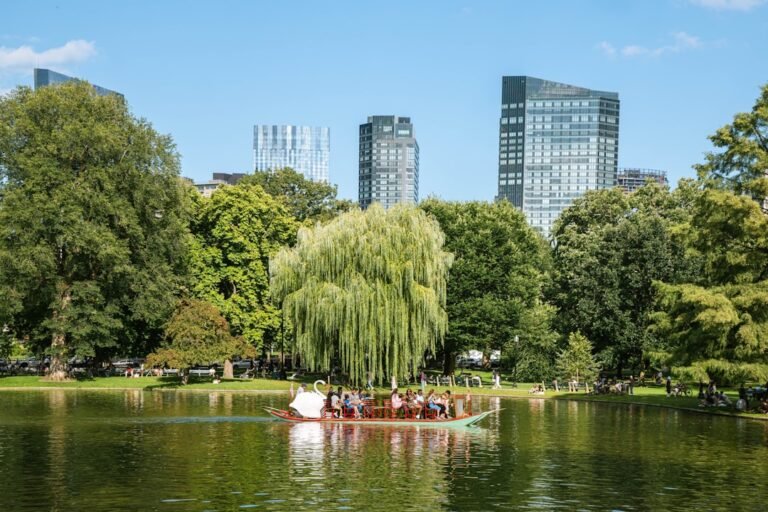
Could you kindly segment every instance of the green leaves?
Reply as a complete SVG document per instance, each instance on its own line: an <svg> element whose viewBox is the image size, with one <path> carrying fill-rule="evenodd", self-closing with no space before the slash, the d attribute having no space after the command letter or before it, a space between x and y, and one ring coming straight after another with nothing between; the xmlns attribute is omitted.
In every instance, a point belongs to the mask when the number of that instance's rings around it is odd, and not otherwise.
<svg viewBox="0 0 768 512"><path fill-rule="evenodd" d="M443 250L444 236L437 223L415 208L403 206L386 211L377 204L365 211L355 210L346 213L325 225L300 229L296 248L281 250L270 262L272 294L295 329L296 349L311 368L331 368L336 360L354 382L361 382L370 370L378 380L388 379L391 374L401 377L418 367L427 351L434 352L437 343L442 341L447 325L445 309L447 272L453 258Z"/></svg>
<svg viewBox="0 0 768 512"><path fill-rule="evenodd" d="M333 218L339 213L351 209L349 202L336 200L336 187L323 182L314 182L306 178L302 174L288 168L269 171L258 171L244 177L240 183L248 185L258 185L263 188L266 193L283 203L289 213L301 223L305 223L309 226L318 221L324 222Z"/></svg>
<svg viewBox="0 0 768 512"><path fill-rule="evenodd" d="M231 335L229 325L216 307L205 301L188 299L181 302L167 325L166 332L168 343L147 357L147 364L152 367L167 365L172 368L187 369L193 366L220 362L238 355L253 355L254 349L240 338Z"/></svg>
<svg viewBox="0 0 768 512"><path fill-rule="evenodd" d="M643 364L644 352L658 348L662 340L647 331L650 313L655 306L656 292L652 285L654 280L679 281L691 273L692 260L684 259L685 249L683 242L673 235L673 226L688 219L692 191L686 185L671 193L657 185L646 185L628 197L618 189L588 192L561 215L555 226L554 277L551 297L559 312L557 324L561 332L581 331L594 342L602 360L615 368Z"/></svg>
<svg viewBox="0 0 768 512"><path fill-rule="evenodd" d="M583 335L579 332L571 332L568 337L567 347L559 353L557 364L558 369L562 376L574 379L579 382L593 380L601 369L596 362L592 353L593 348L591 342Z"/></svg>
<svg viewBox="0 0 768 512"><path fill-rule="evenodd" d="M710 139L715 147L721 151L707 153L705 163L695 166L700 179L706 181L713 187L731 190L739 194L748 194L762 203L768 195L768 134L768 85L764 85L751 112L736 114L733 123L720 128Z"/></svg>
<svg viewBox="0 0 768 512"><path fill-rule="evenodd" d="M260 348L266 332L277 330L280 324L280 313L269 300L269 260L280 248L295 239L297 224L282 204L268 194L259 186L246 184L224 187L213 194L211 198L202 200L192 225L194 239L191 261L193 280L193 293L198 297L209 301L220 309L229 322L233 333L240 335L249 343Z"/></svg>
<svg viewBox="0 0 768 512"><path fill-rule="evenodd" d="M450 271L447 292L447 308L449 319L449 328L446 337L446 371L450 372L456 352L471 349L479 349L490 355L491 350L502 350L509 362L534 358L534 352L543 359L553 356L552 350L544 351L536 344L545 340L552 342L549 328L551 317L542 311L541 295L548 278L549 252L543 240L528 226L522 213L505 201L493 203L473 202L459 203L428 199L419 206L437 220L446 235L446 248L454 254L455 259ZM514 345L515 335L523 342ZM539 360L537 372L545 365Z"/></svg>
<svg viewBox="0 0 768 512"><path fill-rule="evenodd" d="M148 344L157 343L162 325L172 310L185 270L188 211L179 177L178 156L169 137L158 135L146 121L135 119L119 97L98 97L87 83L71 83L31 91L22 87L0 100L0 288L6 300L0 300L0 310L17 337L28 336L38 350L51 342L52 337L65 341L65 350L78 355L104 355L115 352L118 347L146 350ZM62 302L62 289L70 299Z"/></svg>
<svg viewBox="0 0 768 512"><path fill-rule="evenodd" d="M764 86L752 112L737 114L733 123L720 129L710 138L719 152L707 154L705 164L697 165L702 190L691 203L690 219L677 227L674 234L686 244L686 257L696 261L700 271L679 284L666 282L655 284L659 293L658 310L653 317L653 330L671 340L671 353L669 361L683 375L732 381L747 379L764 379L768 374L768 219L765 208L768 185L765 177L768 170L768 86Z"/></svg>

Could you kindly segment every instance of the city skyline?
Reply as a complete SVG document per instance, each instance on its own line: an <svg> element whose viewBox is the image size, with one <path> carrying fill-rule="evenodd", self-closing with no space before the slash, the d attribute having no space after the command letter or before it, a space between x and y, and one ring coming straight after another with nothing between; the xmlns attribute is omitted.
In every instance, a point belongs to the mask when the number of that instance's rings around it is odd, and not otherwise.
<svg viewBox="0 0 768 512"><path fill-rule="evenodd" d="M255 120L267 120L330 128L334 135L334 153L330 168L330 182L339 185L339 197L358 199L358 128L362 115L378 112L402 112L418 120L419 142L423 153L420 165L420 197L434 195L451 200L491 200L498 192L498 80L500 76L527 75L621 92L622 101L620 166L666 169L672 187L682 177L694 177L691 165L702 162L704 152L712 149L707 137L732 119L733 113L750 110L759 87L768 80L758 63L768 50L765 3L712 2L672 0L650 3L631 0L623 3L550 1L547 10L495 1L472 5L450 1L437 5L394 2L387 9L353 3L303 4L299 12L279 4L232 4L228 9L200 6L184 9L180 3L113 5L85 2L66 6L44 0L34 5L15 3L4 8L5 31L0 26L0 92L20 84L32 86L32 68L47 68L120 90L137 116L150 120L158 131L172 135L182 156L182 173L198 181L208 180L212 168L248 173L252 169L251 130ZM360 45L372 23L392 26L390 45ZM165 80L169 69L184 70L184 80ZM252 19L260 19L260 30L251 30ZM237 80L222 79L237 68ZM242 65L258 55L258 66ZM543 26L552 36L539 38ZM105 22L113 18L125 21L118 25ZM330 35L323 27L336 26Z"/></svg>

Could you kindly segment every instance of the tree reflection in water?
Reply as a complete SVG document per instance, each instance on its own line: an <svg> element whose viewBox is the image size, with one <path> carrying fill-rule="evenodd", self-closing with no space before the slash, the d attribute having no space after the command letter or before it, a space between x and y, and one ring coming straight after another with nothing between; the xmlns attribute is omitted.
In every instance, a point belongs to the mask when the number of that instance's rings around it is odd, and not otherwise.
<svg viewBox="0 0 768 512"><path fill-rule="evenodd" d="M398 428L385 426L338 424L288 424L290 484L306 489L314 489L318 494L317 503L349 498L375 494L375 502L398 504L408 508L429 508L448 503L450 480L457 469L470 467L473 450L487 451L498 442L494 430L471 428L460 429L411 426Z"/></svg>

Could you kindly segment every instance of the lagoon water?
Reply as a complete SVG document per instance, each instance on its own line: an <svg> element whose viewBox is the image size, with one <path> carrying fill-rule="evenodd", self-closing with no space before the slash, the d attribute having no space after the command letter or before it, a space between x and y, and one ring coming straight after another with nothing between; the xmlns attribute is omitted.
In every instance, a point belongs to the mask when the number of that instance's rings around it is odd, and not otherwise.
<svg viewBox="0 0 768 512"><path fill-rule="evenodd" d="M547 400L476 399L475 409L504 408L475 429L407 428L338 425L286 424L269 420L261 407L285 405L287 395L142 391L96 392L54 391L0 392L0 511L113 511L354 510L634 510L751 511L768 510L768 422L716 417L660 408Z"/></svg>

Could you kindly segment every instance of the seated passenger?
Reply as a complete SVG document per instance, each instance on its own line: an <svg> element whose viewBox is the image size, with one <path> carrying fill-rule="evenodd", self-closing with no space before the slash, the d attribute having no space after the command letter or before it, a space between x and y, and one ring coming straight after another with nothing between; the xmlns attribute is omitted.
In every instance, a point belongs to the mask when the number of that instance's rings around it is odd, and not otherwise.
<svg viewBox="0 0 768 512"><path fill-rule="evenodd" d="M436 411L436 415L439 417L441 415L444 408L438 401L438 399L435 394L434 390L430 390L426 399L427 407L432 410Z"/></svg>
<svg viewBox="0 0 768 512"><path fill-rule="evenodd" d="M401 396L398 393L398 388L393 388L390 398L391 404L391 408L396 411L402 409L403 404Z"/></svg>
<svg viewBox="0 0 768 512"><path fill-rule="evenodd" d="M340 397L336 392L331 395L331 403L332 415L337 418L341 417L341 409L342 405Z"/></svg>

